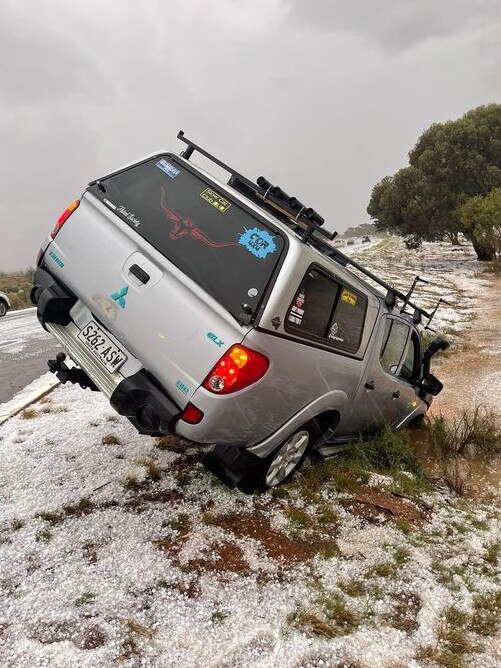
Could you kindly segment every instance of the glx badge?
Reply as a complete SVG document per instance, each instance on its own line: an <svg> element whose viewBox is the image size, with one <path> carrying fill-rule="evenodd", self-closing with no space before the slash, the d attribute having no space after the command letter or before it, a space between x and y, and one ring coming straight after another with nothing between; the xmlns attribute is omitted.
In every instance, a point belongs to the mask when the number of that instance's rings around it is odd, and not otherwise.
<svg viewBox="0 0 501 668"><path fill-rule="evenodd" d="M126 286L119 291L121 292L116 292L111 295L111 297L113 300L118 302L118 304L121 308L125 308L126 302L125 303L125 298L128 292L128 286Z"/></svg>
<svg viewBox="0 0 501 668"><path fill-rule="evenodd" d="M207 333L207 338L208 338L214 342L218 347L220 347L224 345L224 341L217 337L218 336L211 332Z"/></svg>

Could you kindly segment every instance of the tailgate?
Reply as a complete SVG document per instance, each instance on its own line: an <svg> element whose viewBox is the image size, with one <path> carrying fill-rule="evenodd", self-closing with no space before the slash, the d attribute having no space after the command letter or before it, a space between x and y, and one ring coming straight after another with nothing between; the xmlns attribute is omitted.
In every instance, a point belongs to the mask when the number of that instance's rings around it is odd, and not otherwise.
<svg viewBox="0 0 501 668"><path fill-rule="evenodd" d="M222 355L231 345L241 342L251 327L238 321L243 305L252 312L258 308L278 262L284 243L278 233L273 234L236 204L187 171L185 181L181 181L182 172L176 168L176 180L166 172L165 159L159 168L157 156L151 164L140 163L137 174L130 168L101 181L104 187L94 186L84 194L80 205L63 226L46 253L50 271L68 287L101 323L152 373L181 405L187 401Z"/></svg>
<svg viewBox="0 0 501 668"><path fill-rule="evenodd" d="M85 195L77 210L48 249L58 258L58 263L50 262L50 269L89 309L95 316L162 384L170 394L180 400L184 396L187 401L226 349L242 340L249 328L241 325L201 289L164 258L91 196ZM147 283L142 283L130 269L135 265L149 276Z"/></svg>

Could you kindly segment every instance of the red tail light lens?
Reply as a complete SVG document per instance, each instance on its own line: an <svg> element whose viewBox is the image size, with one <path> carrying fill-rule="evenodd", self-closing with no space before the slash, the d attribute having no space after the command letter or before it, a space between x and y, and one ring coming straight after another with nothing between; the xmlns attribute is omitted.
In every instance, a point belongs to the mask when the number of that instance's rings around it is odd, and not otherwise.
<svg viewBox="0 0 501 668"><path fill-rule="evenodd" d="M218 394L226 394L240 390L248 386L262 378L268 370L270 362L266 356L240 345L235 345L222 357L209 374L203 383L203 387L209 391Z"/></svg>
<svg viewBox="0 0 501 668"><path fill-rule="evenodd" d="M55 226L50 234L53 240L69 217L78 207L80 203L80 200L76 200L71 203L61 215L57 221Z"/></svg>
<svg viewBox="0 0 501 668"><path fill-rule="evenodd" d="M180 415L180 419L190 424L198 424L203 419L204 415L202 411L192 404L188 403Z"/></svg>

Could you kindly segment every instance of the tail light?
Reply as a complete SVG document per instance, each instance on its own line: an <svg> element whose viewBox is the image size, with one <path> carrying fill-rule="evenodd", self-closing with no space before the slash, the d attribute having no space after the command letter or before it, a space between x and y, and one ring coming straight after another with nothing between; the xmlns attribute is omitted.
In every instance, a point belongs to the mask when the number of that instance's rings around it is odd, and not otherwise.
<svg viewBox="0 0 501 668"><path fill-rule="evenodd" d="M218 394L228 394L242 389L261 379L267 371L270 363L267 357L255 351L240 345L235 345L226 353L221 358L208 375L203 383L203 387L209 391Z"/></svg>
<svg viewBox="0 0 501 668"><path fill-rule="evenodd" d="M69 217L78 207L80 203L80 200L75 200L69 205L61 215L57 221L55 226L50 234L53 240Z"/></svg>

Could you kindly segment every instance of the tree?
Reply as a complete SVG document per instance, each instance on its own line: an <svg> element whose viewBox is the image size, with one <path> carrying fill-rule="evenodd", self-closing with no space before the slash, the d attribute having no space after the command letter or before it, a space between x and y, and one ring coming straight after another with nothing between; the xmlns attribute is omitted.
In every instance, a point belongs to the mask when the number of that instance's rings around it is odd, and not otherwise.
<svg viewBox="0 0 501 668"><path fill-rule="evenodd" d="M375 186L367 209L379 229L384 229L426 240L448 238L455 243L461 230L472 242L480 260L491 260L495 252L487 237L475 232L476 223L464 224L458 213L459 209L468 199L478 196L484 196L494 188L501 187L501 105L492 104L474 109L458 120L434 124L420 136L416 145L409 154L409 166L398 171L394 176L386 177Z"/></svg>
<svg viewBox="0 0 501 668"><path fill-rule="evenodd" d="M493 188L485 197L479 196L472 197L462 204L458 209L458 216L465 229L472 230L478 242L486 246L493 248L497 256L501 258L501 188Z"/></svg>

